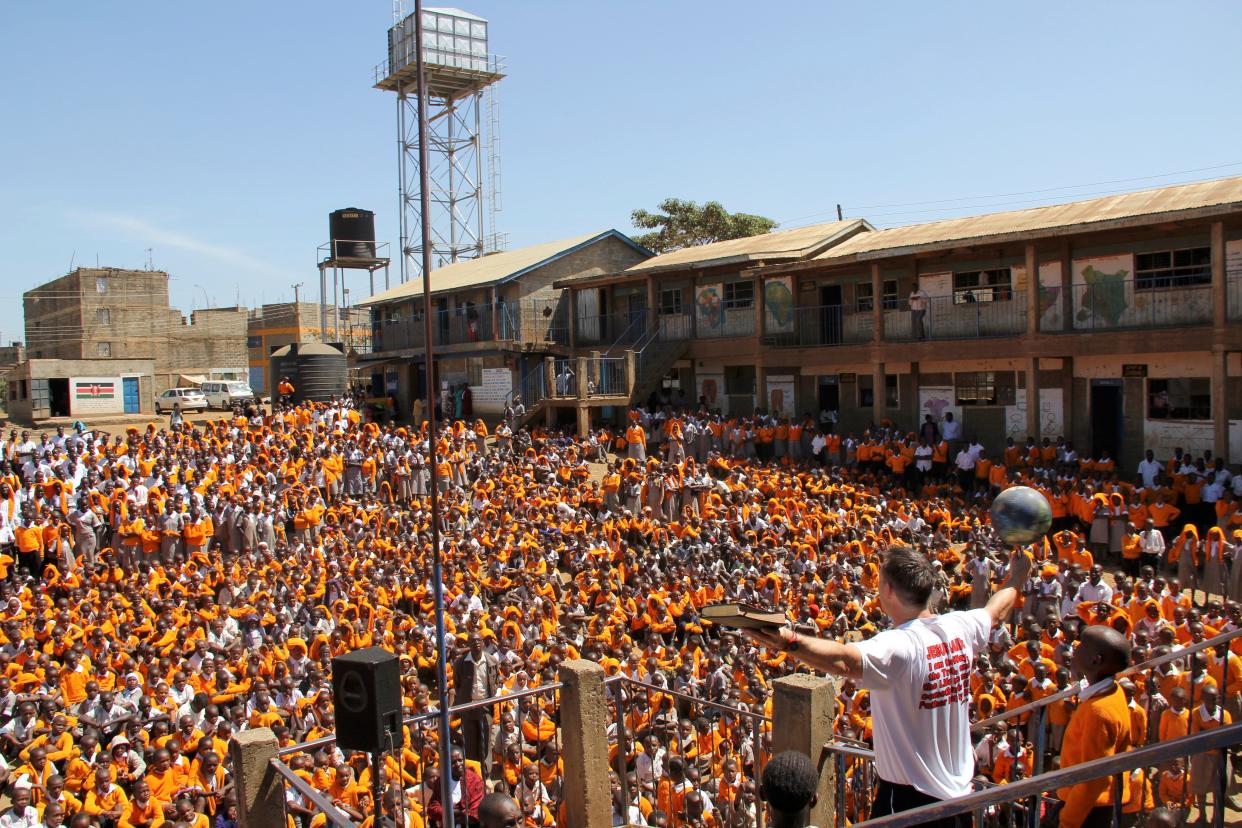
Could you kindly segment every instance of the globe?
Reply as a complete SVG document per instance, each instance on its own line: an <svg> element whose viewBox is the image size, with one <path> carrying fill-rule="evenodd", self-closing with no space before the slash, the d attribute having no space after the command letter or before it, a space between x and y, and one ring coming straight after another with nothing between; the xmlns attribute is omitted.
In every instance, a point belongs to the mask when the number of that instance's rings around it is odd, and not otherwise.
<svg viewBox="0 0 1242 828"><path fill-rule="evenodd" d="M991 521L995 530L1006 542L1016 545L1031 543L1045 535L1051 526L1052 518L1051 507L1046 497L1035 489L1024 486L1015 486L1000 492L991 506Z"/></svg>

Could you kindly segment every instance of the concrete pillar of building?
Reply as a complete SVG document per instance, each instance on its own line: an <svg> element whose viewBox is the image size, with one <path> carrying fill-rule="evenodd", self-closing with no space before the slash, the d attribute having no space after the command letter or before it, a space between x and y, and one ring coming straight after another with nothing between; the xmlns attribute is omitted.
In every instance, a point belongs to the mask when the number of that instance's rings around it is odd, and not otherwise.
<svg viewBox="0 0 1242 828"><path fill-rule="evenodd" d="M1028 335L1033 335L1039 332L1039 292L1040 288L1039 281L1038 265L1035 244L1027 244L1025 248L1025 265L1027 277L1026 304L1026 331Z"/></svg>
<svg viewBox="0 0 1242 828"><path fill-rule="evenodd" d="M754 323L754 332L757 337L760 342L765 335L766 315L766 293L764 289L764 280L761 276L755 275L754 277L755 305L754 305L756 316Z"/></svg>
<svg viewBox="0 0 1242 828"><path fill-rule="evenodd" d="M277 739L271 728L261 727L236 733L229 747L239 808L240 824L244 828L259 828L285 824L284 806L285 794L283 782L269 764L277 755Z"/></svg>
<svg viewBox="0 0 1242 828"><path fill-rule="evenodd" d="M645 281L646 295L647 299L646 322L646 329L648 332L655 331L657 327L659 314L658 297L655 279L653 276L648 276Z"/></svg>
<svg viewBox="0 0 1242 828"><path fill-rule="evenodd" d="M560 705L562 736L562 757L565 769L563 793L567 824L584 828L610 828L612 810L609 777L609 745L607 733L609 707L604 690L604 670L599 664L585 660L569 660L560 665L559 678L563 685L560 695Z"/></svg>
<svg viewBox="0 0 1242 828"><path fill-rule="evenodd" d="M587 399L587 381L591 363L586 356L578 356L576 359L576 367L575 371L576 379L576 395L578 399L583 400Z"/></svg>
<svg viewBox="0 0 1242 828"><path fill-rule="evenodd" d="M590 408L585 402L579 402L576 409L577 421L577 432L581 437L585 437L590 431Z"/></svg>
<svg viewBox="0 0 1242 828"><path fill-rule="evenodd" d="M492 286L490 296L491 304L491 318L492 320L491 331L493 341L500 340L501 326L501 321L499 311L499 296L498 287Z"/></svg>
<svg viewBox="0 0 1242 828"><path fill-rule="evenodd" d="M625 351L626 359L626 392L627 396L632 396L637 382L637 355L635 351L631 350Z"/></svg>
<svg viewBox="0 0 1242 828"><path fill-rule="evenodd" d="M1025 373L1026 377L1025 385L1026 395L1026 420L1027 436L1034 438L1038 444L1040 440L1040 424L1039 383L1038 379L1039 361L1037 357L1028 357L1026 361Z"/></svg>
<svg viewBox="0 0 1242 828"><path fill-rule="evenodd" d="M755 370L755 408L766 407L767 401L766 369L762 364L758 364Z"/></svg>
<svg viewBox="0 0 1242 828"><path fill-rule="evenodd" d="M877 428L886 415L885 363L877 361L873 363L872 383L873 387L872 419Z"/></svg>
<svg viewBox="0 0 1242 828"><path fill-rule="evenodd" d="M603 366L600 360L601 356L601 352L597 350L592 350L589 355L588 370L588 375L582 382L590 381L594 383L597 390L601 387L603 371Z"/></svg>
<svg viewBox="0 0 1242 828"><path fill-rule="evenodd" d="M1227 373L1228 351L1222 346L1213 345L1211 357L1211 408L1214 430L1213 455L1224 458L1227 464L1229 460L1229 432L1227 386Z"/></svg>
<svg viewBox="0 0 1242 828"><path fill-rule="evenodd" d="M872 308L873 326L872 343L879 344L884 340L884 319L881 272L879 263L871 264Z"/></svg>
<svg viewBox="0 0 1242 828"><path fill-rule="evenodd" d="M823 748L833 737L833 719L835 715L837 685L836 681L803 673L799 673L777 679L773 683L772 757L788 750L796 751L809 757L819 770L818 799L810 814L810 823L816 825L833 825L836 815L836 764L831 754Z"/></svg>
<svg viewBox="0 0 1242 828"><path fill-rule="evenodd" d="M1213 307L1213 324L1217 337L1217 341L1221 341L1227 322L1228 295L1227 288L1225 232L1223 222L1217 221L1211 224L1211 279Z"/></svg>
<svg viewBox="0 0 1242 828"><path fill-rule="evenodd" d="M552 397L555 393L555 357L547 356L544 360L544 397ZM532 406L535 403L531 401Z"/></svg>
<svg viewBox="0 0 1242 828"><path fill-rule="evenodd" d="M1063 369L1062 402L1062 409L1061 413L1063 438L1068 442L1073 442L1074 419L1076 407L1074 397L1074 357L1067 356L1062 358Z"/></svg>
<svg viewBox="0 0 1242 828"><path fill-rule="evenodd" d="M573 288L568 288L568 344L570 348L576 348L576 334L578 310L577 291Z"/></svg>
<svg viewBox="0 0 1242 828"><path fill-rule="evenodd" d="M1062 310L1061 316L1062 322L1062 329L1066 331L1073 330L1074 326L1073 275L1073 262L1071 243L1067 241L1061 255L1061 289L1059 298Z"/></svg>

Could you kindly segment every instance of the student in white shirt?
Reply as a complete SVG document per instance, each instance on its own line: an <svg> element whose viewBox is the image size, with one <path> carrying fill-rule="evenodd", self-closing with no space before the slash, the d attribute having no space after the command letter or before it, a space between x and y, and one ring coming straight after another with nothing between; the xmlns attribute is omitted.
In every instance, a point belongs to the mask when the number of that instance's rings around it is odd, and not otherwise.
<svg viewBox="0 0 1242 828"><path fill-rule="evenodd" d="M935 616L927 607L936 580L930 558L910 548L895 546L888 549L881 564L877 598L894 626L866 641L850 644L804 636L787 627L776 630L745 630L746 635L769 648L783 650L816 669L856 680L870 692L874 724L875 767L880 779L871 814L872 818L970 794L975 762L969 732L970 673L975 654L985 648L991 628L1008 616L1030 572L1030 558L1019 549L1010 560L1006 581L981 609ZM956 822L951 818L927 825L947 827Z"/></svg>

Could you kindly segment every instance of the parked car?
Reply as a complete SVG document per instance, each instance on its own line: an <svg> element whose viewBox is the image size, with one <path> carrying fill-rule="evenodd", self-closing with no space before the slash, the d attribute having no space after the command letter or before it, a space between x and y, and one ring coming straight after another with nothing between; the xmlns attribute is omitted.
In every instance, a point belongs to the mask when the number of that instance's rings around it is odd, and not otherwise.
<svg viewBox="0 0 1242 828"><path fill-rule="evenodd" d="M240 402L254 398L254 392L246 382L238 381L208 381L201 384L201 390L207 401L209 408L229 409L235 401Z"/></svg>
<svg viewBox="0 0 1242 828"><path fill-rule="evenodd" d="M171 412L178 403L182 412L207 410L208 406L207 398L198 388L171 388L159 395L155 401L156 413L163 413Z"/></svg>

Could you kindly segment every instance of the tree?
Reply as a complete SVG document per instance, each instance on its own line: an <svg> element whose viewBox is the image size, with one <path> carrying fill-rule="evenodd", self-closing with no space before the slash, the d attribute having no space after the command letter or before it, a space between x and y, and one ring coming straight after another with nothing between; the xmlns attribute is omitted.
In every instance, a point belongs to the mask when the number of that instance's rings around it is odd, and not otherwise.
<svg viewBox="0 0 1242 828"><path fill-rule="evenodd" d="M700 206L694 202L669 197L659 204L657 214L641 209L634 210L631 214L632 223L637 227L656 231L636 236L636 241L659 254L691 246L702 245L724 240L748 237L768 232L777 226L776 221L757 215L727 212L719 202L711 201Z"/></svg>

